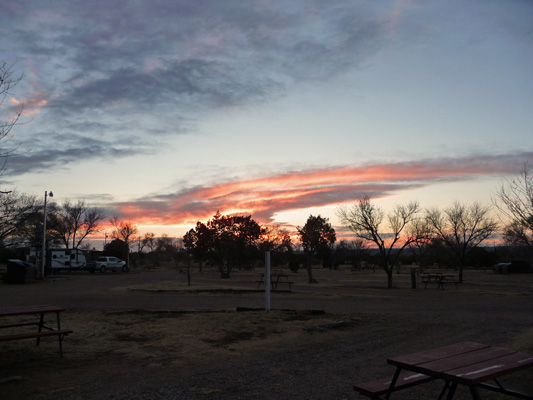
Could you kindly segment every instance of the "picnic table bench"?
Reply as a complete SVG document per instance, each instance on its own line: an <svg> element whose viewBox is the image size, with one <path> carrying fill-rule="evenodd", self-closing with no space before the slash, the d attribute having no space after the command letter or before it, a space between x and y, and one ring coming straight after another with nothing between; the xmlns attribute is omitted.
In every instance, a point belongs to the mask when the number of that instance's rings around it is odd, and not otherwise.
<svg viewBox="0 0 533 400"><path fill-rule="evenodd" d="M457 290L457 285L459 282L457 278L454 274L436 273L427 273L421 275L421 280L424 285L425 290L427 288L428 284L432 284L436 285L437 289L442 289L443 291L446 284L454 284Z"/></svg>
<svg viewBox="0 0 533 400"><path fill-rule="evenodd" d="M533 400L533 396L515 391L505 387L496 379L520 370L533 367L533 354L519 352L508 349L495 347L474 342L463 342L455 344L396 357L389 358L387 362L397 368L392 376L369 382L354 385L354 390L367 397L374 399L388 398L394 392L418 385L432 380L439 379L445 382L438 398L442 399L446 393L446 400L452 400L454 396L458 385L463 385L469 388L473 400L480 400L479 388L482 388L518 398ZM494 384L487 382L492 380Z"/></svg>
<svg viewBox="0 0 533 400"><path fill-rule="evenodd" d="M10 333L6 334L0 335L0 342L35 338L37 347L42 337L57 336L58 340L60 355L63 356L62 343L65 336L74 332L69 329L62 329L60 322L60 314L65 309L51 305L32 305L34 306L15 307L4 309L0 309L0 320L5 321L3 324L0 324L0 329L6 329L11 328ZM45 314L56 314L55 327L45 322ZM37 326L37 331L30 331L26 330L13 332L15 328L24 327L26 326ZM15 321L15 318L23 316L34 316L35 319L19 321Z"/></svg>
<svg viewBox="0 0 533 400"><path fill-rule="evenodd" d="M271 274L270 279L270 286L272 290L277 290L279 285L287 285L288 287L288 291L292 291L292 284L295 282L290 281L289 277L290 276L285 274L279 273L275 274ZM262 284L265 284L265 274L261 274L260 280L256 281L258 284L258 290Z"/></svg>

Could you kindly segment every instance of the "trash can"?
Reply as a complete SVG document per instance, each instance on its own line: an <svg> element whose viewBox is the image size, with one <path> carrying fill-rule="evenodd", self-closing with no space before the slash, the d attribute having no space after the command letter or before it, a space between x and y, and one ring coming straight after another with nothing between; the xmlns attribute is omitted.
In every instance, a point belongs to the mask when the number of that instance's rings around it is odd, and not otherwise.
<svg viewBox="0 0 533 400"><path fill-rule="evenodd" d="M13 259L9 259L7 262L7 268L5 276L5 283L23 284L26 282L27 264L21 260Z"/></svg>

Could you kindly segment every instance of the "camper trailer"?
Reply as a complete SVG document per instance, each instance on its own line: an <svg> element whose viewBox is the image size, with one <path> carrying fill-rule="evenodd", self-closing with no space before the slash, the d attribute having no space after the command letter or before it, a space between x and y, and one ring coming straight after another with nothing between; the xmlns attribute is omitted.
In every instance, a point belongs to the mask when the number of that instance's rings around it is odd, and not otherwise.
<svg viewBox="0 0 533 400"><path fill-rule="evenodd" d="M53 273L63 270L80 270L86 268L87 262L85 255L80 249L48 249L46 253L46 269Z"/></svg>

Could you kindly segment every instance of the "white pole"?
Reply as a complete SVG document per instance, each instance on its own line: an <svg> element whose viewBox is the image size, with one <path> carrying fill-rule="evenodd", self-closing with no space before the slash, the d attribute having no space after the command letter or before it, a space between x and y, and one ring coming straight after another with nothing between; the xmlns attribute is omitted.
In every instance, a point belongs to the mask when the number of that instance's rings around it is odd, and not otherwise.
<svg viewBox="0 0 533 400"><path fill-rule="evenodd" d="M41 279L44 279L45 275L45 264L46 242L46 216L47 196L48 194L46 190L45 192L44 201L44 208L43 212L44 216L43 223L43 237L42 248L41 267ZM49 196L53 197L53 193L51 191Z"/></svg>
<svg viewBox="0 0 533 400"><path fill-rule="evenodd" d="M270 253L268 250L265 254L265 281L264 279L265 285L265 311L269 312L270 310L270 294L271 284L270 263Z"/></svg>

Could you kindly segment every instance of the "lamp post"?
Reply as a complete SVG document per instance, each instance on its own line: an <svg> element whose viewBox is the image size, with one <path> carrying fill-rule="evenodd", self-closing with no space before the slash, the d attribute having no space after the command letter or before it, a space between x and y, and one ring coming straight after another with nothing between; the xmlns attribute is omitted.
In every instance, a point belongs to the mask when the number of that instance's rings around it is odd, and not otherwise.
<svg viewBox="0 0 533 400"><path fill-rule="evenodd" d="M44 213L43 228L43 238L42 247L41 268L41 279L44 279L45 273L45 265L46 243L46 212L47 200L47 196L53 197L53 193L51 190L48 194L46 190L45 192L44 203L44 210L43 215Z"/></svg>

